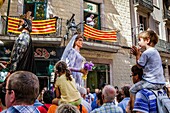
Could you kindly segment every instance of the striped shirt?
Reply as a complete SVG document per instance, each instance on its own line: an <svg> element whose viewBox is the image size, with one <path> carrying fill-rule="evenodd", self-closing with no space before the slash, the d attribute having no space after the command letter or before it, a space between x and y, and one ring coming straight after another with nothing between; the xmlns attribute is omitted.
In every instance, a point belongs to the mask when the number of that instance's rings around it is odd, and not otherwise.
<svg viewBox="0 0 170 113"><path fill-rule="evenodd" d="M91 113L123 113L123 110L119 107L115 105L113 104L115 103L105 103L99 108L94 109Z"/></svg>
<svg viewBox="0 0 170 113"><path fill-rule="evenodd" d="M147 89L143 89L141 90L138 92L137 92L135 101L134 106L133 112L134 111L138 111L146 113L157 113L157 107L156 100L157 102L156 97L153 92Z"/></svg>
<svg viewBox="0 0 170 113"><path fill-rule="evenodd" d="M2 113L40 113L38 109L34 106L25 106L17 105L15 106L9 107L8 109L1 112Z"/></svg>

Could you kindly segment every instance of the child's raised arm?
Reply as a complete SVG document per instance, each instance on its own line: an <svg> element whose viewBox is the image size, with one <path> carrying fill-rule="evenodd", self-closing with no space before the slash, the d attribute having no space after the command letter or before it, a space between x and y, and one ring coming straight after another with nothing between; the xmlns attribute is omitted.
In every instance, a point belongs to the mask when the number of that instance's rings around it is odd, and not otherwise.
<svg viewBox="0 0 170 113"><path fill-rule="evenodd" d="M133 45L130 52L132 54L135 56L136 56L136 62L138 67L141 68L138 64L137 62L139 59L141 55L141 53L140 48Z"/></svg>

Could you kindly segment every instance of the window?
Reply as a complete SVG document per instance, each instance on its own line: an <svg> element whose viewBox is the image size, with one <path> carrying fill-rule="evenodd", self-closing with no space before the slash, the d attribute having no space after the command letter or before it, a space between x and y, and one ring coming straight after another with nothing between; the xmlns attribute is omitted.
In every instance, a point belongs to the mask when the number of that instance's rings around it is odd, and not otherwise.
<svg viewBox="0 0 170 113"><path fill-rule="evenodd" d="M97 4L89 2L84 1L84 20L86 24L86 20L89 16L90 18L91 13L92 14L94 15L94 19L93 17L95 23L94 26L94 28L99 29L101 29L100 24L100 11L99 4Z"/></svg>
<svg viewBox="0 0 170 113"><path fill-rule="evenodd" d="M144 17L140 15L139 18L139 24L142 25L143 25L143 30L146 30L147 28L147 21L146 17ZM140 30L140 29L139 28L139 30Z"/></svg>
<svg viewBox="0 0 170 113"><path fill-rule="evenodd" d="M170 0L164 0L163 2L165 10L170 10Z"/></svg>
<svg viewBox="0 0 170 113"><path fill-rule="evenodd" d="M110 68L109 64L96 63L95 65L94 63L93 71L90 71L87 77L87 87L90 87L91 91L94 91L95 88L100 88L100 90L103 86L103 85L107 83L108 84L110 84Z"/></svg>
<svg viewBox="0 0 170 113"><path fill-rule="evenodd" d="M46 14L47 4L47 0L24 0L24 15L27 11L31 11L32 13L32 15L31 16L35 18L33 19L40 20L46 19Z"/></svg>

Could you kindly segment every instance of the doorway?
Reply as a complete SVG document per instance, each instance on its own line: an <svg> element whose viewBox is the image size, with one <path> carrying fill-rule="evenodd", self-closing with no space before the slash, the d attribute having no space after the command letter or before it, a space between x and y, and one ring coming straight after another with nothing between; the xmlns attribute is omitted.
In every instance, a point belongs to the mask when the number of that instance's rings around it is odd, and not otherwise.
<svg viewBox="0 0 170 113"><path fill-rule="evenodd" d="M87 88L88 86L93 93L96 88L102 89L101 88L106 84L110 84L110 68L109 64L94 64L93 71L90 71L87 78Z"/></svg>

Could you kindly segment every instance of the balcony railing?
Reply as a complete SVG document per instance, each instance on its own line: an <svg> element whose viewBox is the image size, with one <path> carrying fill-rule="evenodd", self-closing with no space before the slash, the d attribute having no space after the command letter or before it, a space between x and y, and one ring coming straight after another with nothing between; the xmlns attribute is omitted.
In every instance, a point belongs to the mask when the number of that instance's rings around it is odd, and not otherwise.
<svg viewBox="0 0 170 113"><path fill-rule="evenodd" d="M159 39L158 44L157 43L156 48L160 51L166 52L170 53L170 43L161 39Z"/></svg>
<svg viewBox="0 0 170 113"><path fill-rule="evenodd" d="M55 24L55 31L53 33L49 33L49 34L46 33L42 34L44 33L36 34L32 34L33 38L35 36L38 38L39 37L43 38L41 37L49 37L50 35L50 38L57 37L61 37L62 33L61 34L62 30L62 18L58 18ZM9 19L5 16L1 16L0 21L0 35L15 36L19 35L14 33L8 32L8 20L6 19ZM19 17L15 17L13 18L17 18ZM48 25L47 26L48 28Z"/></svg>
<svg viewBox="0 0 170 113"><path fill-rule="evenodd" d="M165 7L164 12L164 19L165 19L169 20L170 18L170 10L167 10Z"/></svg>
<svg viewBox="0 0 170 113"><path fill-rule="evenodd" d="M140 10L143 10L148 12L149 13L153 12L153 0L134 0L134 6L138 7Z"/></svg>

